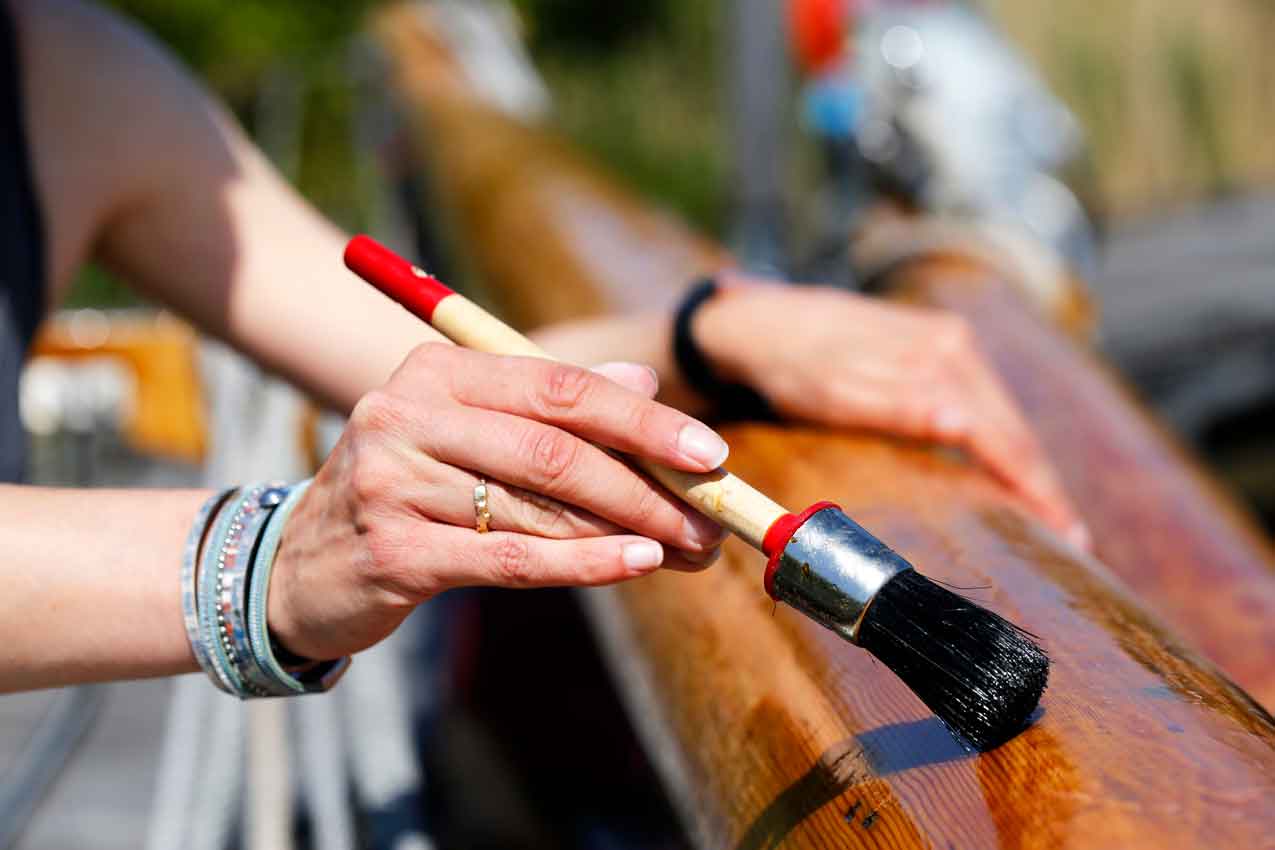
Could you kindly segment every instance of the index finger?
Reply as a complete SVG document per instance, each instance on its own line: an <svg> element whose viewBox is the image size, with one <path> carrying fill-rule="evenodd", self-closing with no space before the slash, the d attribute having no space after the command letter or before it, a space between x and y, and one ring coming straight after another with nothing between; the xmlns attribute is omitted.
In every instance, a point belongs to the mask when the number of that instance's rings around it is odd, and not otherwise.
<svg viewBox="0 0 1275 850"><path fill-rule="evenodd" d="M706 425L680 411L654 401L593 372L573 365L535 358L494 356L470 352L471 357L455 358L454 370L449 373L453 397L464 404L505 412L557 426L597 444L681 470L695 472L711 471L722 464L730 451L725 441Z"/></svg>

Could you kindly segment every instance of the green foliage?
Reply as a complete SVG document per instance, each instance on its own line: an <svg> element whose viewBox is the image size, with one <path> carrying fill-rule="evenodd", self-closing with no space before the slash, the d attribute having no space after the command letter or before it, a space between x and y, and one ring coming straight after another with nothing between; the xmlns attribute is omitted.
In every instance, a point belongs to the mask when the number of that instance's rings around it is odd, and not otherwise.
<svg viewBox="0 0 1275 850"><path fill-rule="evenodd" d="M215 90L238 107L251 100L263 75L273 63L283 58L308 67L321 66L335 53L343 51L350 34L357 31L368 9L375 5L377 0L339 0L335 2L316 2L312 0L237 0L233 4L218 0L108 0L108 4L143 23L149 30L193 67Z"/></svg>
<svg viewBox="0 0 1275 850"><path fill-rule="evenodd" d="M1164 56L1167 74L1181 119L1183 137L1191 140L1190 153L1203 167L1207 189L1217 193L1229 189L1228 167L1230 162L1222 132L1220 105L1226 97L1218 90L1223 76L1215 66L1217 59L1206 56L1198 37L1183 31L1168 42Z"/></svg>
<svg viewBox="0 0 1275 850"><path fill-rule="evenodd" d="M617 3L615 8L583 0L520 0L531 35L532 53L555 96L557 124L567 135L645 194L667 204L701 228L717 232L723 227L727 206L728 165L721 60L723 11L720 0L684 0L641 3L642 11L626 10L632 3ZM574 14L581 22L568 22Z"/></svg>
<svg viewBox="0 0 1275 850"><path fill-rule="evenodd" d="M139 302L135 295L108 272L95 263L89 263L82 267L65 300L61 306L68 309L75 309L87 307L108 308L120 308L136 306Z"/></svg>
<svg viewBox="0 0 1275 850"><path fill-rule="evenodd" d="M1073 29L1057 33L1054 50L1062 59L1056 63L1065 70L1064 88L1073 106L1084 119L1086 130L1092 143L1099 149L1107 149L1117 144L1127 117L1126 86L1123 80L1125 68L1089 36Z"/></svg>
<svg viewBox="0 0 1275 850"><path fill-rule="evenodd" d="M612 0L602 3L593 0L514 0L514 5L529 24L529 40L536 51L581 56L602 57L624 47L636 39L676 29L686 10L683 6L695 7L705 5L691 0Z"/></svg>
<svg viewBox="0 0 1275 850"><path fill-rule="evenodd" d="M302 101L295 162L288 175L312 202L342 224L357 226L364 218L355 178L355 155L351 143L352 106L347 61L350 41L377 0L341 0L337 2L313 2L309 0L238 0L234 4L216 0L105 0L107 4L143 26L194 71L219 96L228 103L250 132L257 130L259 98L264 82L276 74L288 77ZM79 273L67 301L72 306L125 306L136 302L129 292L99 267L90 265Z"/></svg>

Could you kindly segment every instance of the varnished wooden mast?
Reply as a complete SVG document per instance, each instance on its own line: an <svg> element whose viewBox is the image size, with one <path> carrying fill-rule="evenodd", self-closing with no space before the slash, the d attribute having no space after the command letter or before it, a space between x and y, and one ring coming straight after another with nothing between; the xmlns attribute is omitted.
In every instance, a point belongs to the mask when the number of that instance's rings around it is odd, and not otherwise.
<svg viewBox="0 0 1275 850"><path fill-rule="evenodd" d="M1241 508L1134 398L1128 388L1090 352L1080 349L1038 314L1018 291L999 280L989 268L960 257L932 256L899 270L896 294L912 301L951 309L972 320L982 344L1026 412L1094 535L1096 555L1145 601L1267 707L1275 706L1275 573L1270 544L1247 511Z"/></svg>
<svg viewBox="0 0 1275 850"><path fill-rule="evenodd" d="M1041 715L1030 730L990 755L968 756L895 678L867 655L790 611L775 608L759 587L760 557L733 542L720 565L702 575L660 574L589 597L632 711L702 847L1111 847L1264 846L1275 823L1275 726L1268 715L1168 632L1097 562L1077 555L1031 521L985 476L949 455L879 437L760 426L730 427L731 467L786 505L832 498L935 578L951 582L1041 637L1056 662ZM721 251L615 189L546 137L475 104L438 45L419 29L421 7L398 7L380 19L380 33L395 62L399 87L423 120L421 142L465 248L506 316L526 326L607 308L625 310L668 302L692 274L722 262ZM1193 473L1158 442L1148 454L1149 426L1091 362L1073 353L1059 368L1081 371L1092 402L1120 406L1119 418L1093 417L1101 455L1078 444L1063 452L1066 428L1046 434L1055 458L1110 471L1155 460L1171 466L1167 480L1192 482ZM1252 569L1233 578L1265 581L1262 549L1206 490L1192 483L1165 497L1184 503L1198 557L1234 551L1216 562ZM1113 567L1112 551L1138 551L1146 534L1175 535L1176 513L1161 527L1123 524L1119 487L1110 486L1095 509L1113 512L1110 521L1095 520L1085 497L1096 475L1067 473ZM959 281L951 294L967 297L985 334L1045 334L1051 345L1065 345L1038 323L1002 325L981 299L1002 304L995 288ZM935 301L948 292L932 264L909 269L917 296ZM1051 380L1050 370L1009 375L1014 383ZM1172 559L1161 562L1166 583L1190 564ZM1205 630L1226 626L1220 617L1202 620ZM1213 650L1225 664L1225 640Z"/></svg>

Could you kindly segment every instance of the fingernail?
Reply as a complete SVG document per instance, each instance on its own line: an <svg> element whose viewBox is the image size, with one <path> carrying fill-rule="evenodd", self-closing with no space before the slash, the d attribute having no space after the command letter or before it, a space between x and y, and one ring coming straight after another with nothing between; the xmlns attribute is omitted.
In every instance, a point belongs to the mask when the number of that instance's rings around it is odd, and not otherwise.
<svg viewBox="0 0 1275 850"><path fill-rule="evenodd" d="M655 541L641 541L623 545L622 559L626 567L636 572L647 572L659 566L663 560L663 547Z"/></svg>
<svg viewBox="0 0 1275 850"><path fill-rule="evenodd" d="M684 518L683 529L683 540L692 546L704 547L717 545L724 539L726 532L720 525L701 515L697 514Z"/></svg>
<svg viewBox="0 0 1275 850"><path fill-rule="evenodd" d="M705 426L698 423L692 423L683 427L679 433L677 443L679 451L687 457L711 469L719 467L728 457L729 447L721 437Z"/></svg>
<svg viewBox="0 0 1275 850"><path fill-rule="evenodd" d="M1070 544L1083 551L1088 552L1092 551L1092 535L1083 523L1077 522L1070 527L1066 533L1065 537Z"/></svg>

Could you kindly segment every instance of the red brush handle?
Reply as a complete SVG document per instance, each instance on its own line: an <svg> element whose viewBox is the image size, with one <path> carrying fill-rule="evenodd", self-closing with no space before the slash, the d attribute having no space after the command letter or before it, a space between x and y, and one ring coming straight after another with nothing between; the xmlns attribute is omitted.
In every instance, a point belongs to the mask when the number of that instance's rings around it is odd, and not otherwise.
<svg viewBox="0 0 1275 850"><path fill-rule="evenodd" d="M351 239L344 252L344 261L347 267L389 297L426 322L431 324L436 306L445 298L455 294L448 286L367 236L359 235Z"/></svg>

